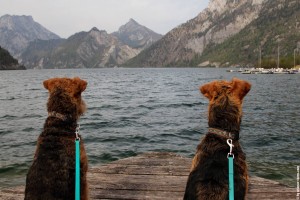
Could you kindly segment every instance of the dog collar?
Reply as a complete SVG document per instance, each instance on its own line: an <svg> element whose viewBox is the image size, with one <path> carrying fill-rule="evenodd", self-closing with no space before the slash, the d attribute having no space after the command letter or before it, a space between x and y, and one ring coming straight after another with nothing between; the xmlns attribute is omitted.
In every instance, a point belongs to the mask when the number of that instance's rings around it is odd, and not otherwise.
<svg viewBox="0 0 300 200"><path fill-rule="evenodd" d="M236 139L236 134L223 130L215 128L209 128L208 131L209 133L213 133L227 138L230 139Z"/></svg>
<svg viewBox="0 0 300 200"><path fill-rule="evenodd" d="M62 120L62 121L66 121L67 120L67 116L57 112L53 111L48 113L48 117L55 117Z"/></svg>

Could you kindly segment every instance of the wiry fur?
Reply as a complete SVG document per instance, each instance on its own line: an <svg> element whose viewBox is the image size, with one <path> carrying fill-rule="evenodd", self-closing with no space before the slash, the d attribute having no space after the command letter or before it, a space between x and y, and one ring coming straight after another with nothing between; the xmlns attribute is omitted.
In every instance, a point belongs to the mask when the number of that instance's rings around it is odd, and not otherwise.
<svg viewBox="0 0 300 200"><path fill-rule="evenodd" d="M227 131L233 133L237 137L233 139L234 149L233 147L234 161L234 183L235 199L240 200L245 199L248 187L248 175L247 171L246 158L239 143L239 134L242 115L242 102L245 95L249 92L251 85L245 81L237 79L233 79L231 82L225 81L215 81L204 85L199 89L203 95L209 99L209 110L208 123L210 128L215 128ZM227 137L208 132L204 137L198 147L192 163L191 171L187 183L184 198L184 200L224 200L228 199L228 162L227 155L230 149L227 143Z"/></svg>
<svg viewBox="0 0 300 200"><path fill-rule="evenodd" d="M49 113L54 112L60 113L67 118L63 120L54 116L49 116L45 122L43 131L38 138L37 147L34 158L33 163L28 172L26 180L25 200L68 200L75 199L75 131L78 119L85 111L86 107L84 102L81 97L81 93L86 89L87 82L76 77L72 79L68 78L55 78L44 81L44 86L49 92L49 99L47 105L47 109ZM85 200L88 199L88 189L86 177L88 163L86 154L83 143L83 140L80 140L80 162L81 196L81 200Z"/></svg>

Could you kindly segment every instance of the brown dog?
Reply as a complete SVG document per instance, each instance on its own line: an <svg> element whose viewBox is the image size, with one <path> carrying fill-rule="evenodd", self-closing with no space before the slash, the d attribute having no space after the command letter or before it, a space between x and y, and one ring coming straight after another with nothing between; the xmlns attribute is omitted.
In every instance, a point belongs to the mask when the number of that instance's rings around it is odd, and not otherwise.
<svg viewBox="0 0 300 200"><path fill-rule="evenodd" d="M55 78L47 80L43 82L44 86L49 92L49 99L47 104L48 116L45 122L43 131L38 138L37 147L35 154L33 163L28 172L26 180L25 200L70 200L75 199L75 139L76 137L75 132L77 125L77 121L81 115L85 112L86 108L85 104L81 97L81 93L86 89L87 82L77 77L72 79L68 78ZM88 199L88 191L86 177L88 162L82 139L80 141L80 158L81 200L85 200Z"/></svg>
<svg viewBox="0 0 300 200"><path fill-rule="evenodd" d="M197 147L197 151L194 157L190 174L187 183L184 198L184 200L224 200L228 199L228 161L227 156L230 150L227 139L232 139L234 147L233 146L234 162L234 191L235 199L241 200L244 199L248 188L248 177L246 159L239 142L239 136L242 113L242 101L246 94L250 91L251 85L245 81L237 79L233 79L231 82L225 81L215 81L204 85L199 89L203 95L209 99L209 111L208 122L209 128L208 132Z"/></svg>

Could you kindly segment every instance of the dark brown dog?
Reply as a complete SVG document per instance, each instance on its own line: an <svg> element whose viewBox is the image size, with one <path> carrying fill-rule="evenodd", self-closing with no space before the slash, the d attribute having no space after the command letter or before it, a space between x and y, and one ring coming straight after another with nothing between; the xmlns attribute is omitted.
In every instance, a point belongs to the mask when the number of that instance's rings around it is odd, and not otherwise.
<svg viewBox="0 0 300 200"><path fill-rule="evenodd" d="M86 108L85 104L81 97L81 93L86 89L87 82L77 77L72 79L68 78L55 78L47 80L43 82L44 86L49 92L49 99L47 104L48 116L45 122L43 131L38 138L37 147L35 154L33 163L28 172L26 180L25 200L70 200L75 199L75 139L76 137L75 132L78 118L85 112ZM86 178L88 163L86 154L82 140L80 140L80 158L81 200L85 200L88 199L88 188Z"/></svg>
<svg viewBox="0 0 300 200"><path fill-rule="evenodd" d="M209 99L209 111L208 122L209 128L208 132L204 137L198 147L192 163L191 171L187 183L184 198L184 200L224 200L228 199L228 161L227 156L230 150L227 139L232 139L234 147L233 146L234 162L234 191L235 199L240 200L245 199L248 187L248 177L246 159L239 142L239 136L242 113L242 101L246 94L250 91L251 85L245 81L237 79L233 79L231 82L225 81L215 81L204 85L199 89L203 95Z"/></svg>

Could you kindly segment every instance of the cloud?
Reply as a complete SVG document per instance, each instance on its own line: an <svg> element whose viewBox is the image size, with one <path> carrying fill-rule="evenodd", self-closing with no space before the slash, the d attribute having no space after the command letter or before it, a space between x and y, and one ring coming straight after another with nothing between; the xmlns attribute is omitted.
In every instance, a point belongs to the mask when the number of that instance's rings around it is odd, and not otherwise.
<svg viewBox="0 0 300 200"><path fill-rule="evenodd" d="M194 17L207 6L209 0L84 0L21 0L1 0L0 15L8 14L23 15L29 15L33 16L34 20L38 22L53 32L54 32L63 37L67 37L79 31L87 31L94 27L111 32L118 30L119 27L127 22L131 18L157 32L164 34L179 25Z"/></svg>

